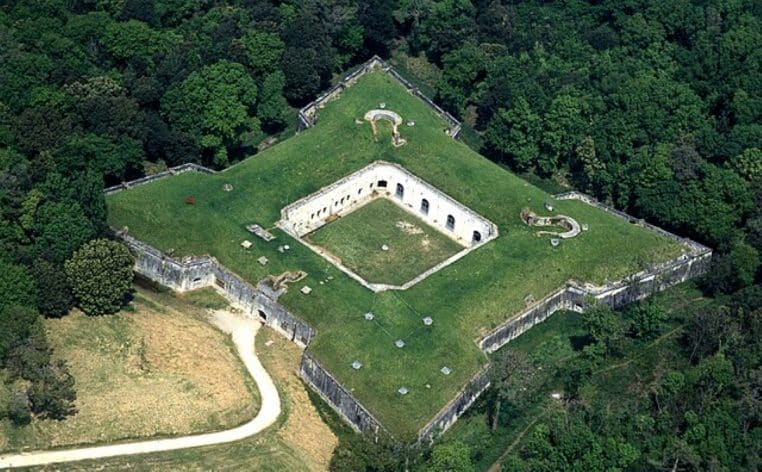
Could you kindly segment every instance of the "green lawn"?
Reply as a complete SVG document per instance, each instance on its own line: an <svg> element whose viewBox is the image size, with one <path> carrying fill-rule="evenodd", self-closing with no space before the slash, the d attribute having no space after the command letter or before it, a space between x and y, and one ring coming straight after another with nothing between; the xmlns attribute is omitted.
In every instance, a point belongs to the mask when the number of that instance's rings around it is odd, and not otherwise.
<svg viewBox="0 0 762 472"><path fill-rule="evenodd" d="M400 286L458 252L464 248L447 236L388 200L383 198L374 200L351 213L320 228L307 237L310 241L326 249L341 259L343 264L371 283L382 283Z"/></svg>
<svg viewBox="0 0 762 472"><path fill-rule="evenodd" d="M292 289L279 299L284 306L313 325L320 332L309 348L336 377L397 436L411 439L488 360L473 341L519 311L527 294L539 299L572 279L600 283L634 273L646 265L677 256L683 249L672 241L578 201L555 201L556 211L588 224L591 229L555 248L520 221L519 213L524 206L544 215L543 202L553 197L445 135L445 125L431 110L383 72L366 75L321 111L316 126L214 176L188 173L108 196L110 223L155 246L179 255L209 254L250 282L288 270L303 270L310 275L303 282L314 289L309 296ZM397 163L497 224L500 236L406 291L374 294L280 230L273 230L278 239L269 243L250 236L244 225L254 222L272 228L278 220L281 208L379 159ZM355 120L380 102L416 125L401 130L406 146L391 147L388 127L378 127L383 135L374 141L369 124L355 124ZM424 329L420 318L431 315L435 325ZM366 322L361 315L371 309L376 315L374 322ZM402 349L394 348L393 339L404 338L408 344ZM294 249L284 254L278 253L277 246L286 243ZM349 366L355 358L365 365L359 372ZM255 244L249 251L239 247L244 238ZM263 254L271 261L266 267L255 262ZM438 371L445 364L454 370L448 377ZM401 398L396 390L406 385L411 393ZM196 205L186 205L186 196L195 196ZM225 183L233 184L234 190L226 193L222 188Z"/></svg>

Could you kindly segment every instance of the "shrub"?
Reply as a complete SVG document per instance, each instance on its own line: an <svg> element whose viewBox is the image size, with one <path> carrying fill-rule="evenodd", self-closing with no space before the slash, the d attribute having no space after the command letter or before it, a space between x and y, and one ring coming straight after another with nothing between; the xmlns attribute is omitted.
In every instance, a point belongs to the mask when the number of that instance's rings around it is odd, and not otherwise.
<svg viewBox="0 0 762 472"><path fill-rule="evenodd" d="M27 394L22 390L16 390L11 393L8 408L8 417L16 426L26 425L31 422L31 408Z"/></svg>

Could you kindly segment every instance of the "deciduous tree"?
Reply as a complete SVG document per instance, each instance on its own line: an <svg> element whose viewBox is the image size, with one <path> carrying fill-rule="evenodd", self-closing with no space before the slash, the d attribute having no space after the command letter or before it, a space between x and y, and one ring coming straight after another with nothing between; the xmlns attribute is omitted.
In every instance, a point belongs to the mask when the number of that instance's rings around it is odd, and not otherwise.
<svg viewBox="0 0 762 472"><path fill-rule="evenodd" d="M117 312L125 303L132 288L134 258L123 244L105 239L97 239L87 243L77 250L65 264L65 271L79 307L89 315L103 315Z"/></svg>

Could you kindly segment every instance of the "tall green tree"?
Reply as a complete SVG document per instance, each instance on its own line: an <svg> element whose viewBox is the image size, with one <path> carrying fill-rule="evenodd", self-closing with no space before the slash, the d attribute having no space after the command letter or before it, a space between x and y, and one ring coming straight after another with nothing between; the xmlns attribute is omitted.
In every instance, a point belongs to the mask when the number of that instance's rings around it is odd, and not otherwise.
<svg viewBox="0 0 762 472"><path fill-rule="evenodd" d="M124 306L132 289L134 259L127 247L120 243L105 239L97 239L87 243L77 250L65 264L65 271L78 305L87 315L99 315L115 313Z"/></svg>
<svg viewBox="0 0 762 472"><path fill-rule="evenodd" d="M223 60L192 73L181 83L169 89L163 98L161 104L162 110L172 126L178 130L189 134L200 147L208 149L216 157L214 164L223 168L227 163L227 155L244 144L247 133L258 131L258 123L253 117L257 96L257 87L253 79L241 64Z"/></svg>
<svg viewBox="0 0 762 472"><path fill-rule="evenodd" d="M61 264L72 255L77 248L94 237L96 233L91 223L82 210L78 203L68 201L59 203L55 202L44 203L36 212L35 221L35 234L33 252L36 257L40 257L57 264Z"/></svg>

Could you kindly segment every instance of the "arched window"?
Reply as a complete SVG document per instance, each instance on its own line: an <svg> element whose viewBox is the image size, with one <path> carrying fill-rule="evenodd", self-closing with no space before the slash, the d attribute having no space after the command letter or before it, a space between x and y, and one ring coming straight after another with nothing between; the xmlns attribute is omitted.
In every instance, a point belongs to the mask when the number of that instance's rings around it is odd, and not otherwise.
<svg viewBox="0 0 762 472"><path fill-rule="evenodd" d="M421 200L420 210L424 215L428 215L429 211L430 205L428 200L424 198L424 199Z"/></svg>
<svg viewBox="0 0 762 472"><path fill-rule="evenodd" d="M481 233L478 231L473 231L472 239L472 243L475 244L481 241Z"/></svg>
<svg viewBox="0 0 762 472"><path fill-rule="evenodd" d="M451 215L447 215L446 224L446 228L449 230L453 230L455 225L455 218Z"/></svg>
<svg viewBox="0 0 762 472"><path fill-rule="evenodd" d="M378 187L382 188L386 188L387 186L387 181L385 180L379 180L377 184Z"/></svg>
<svg viewBox="0 0 762 472"><path fill-rule="evenodd" d="M395 195L396 197L402 199L404 195L404 188L402 184L398 183L396 186L396 190Z"/></svg>

